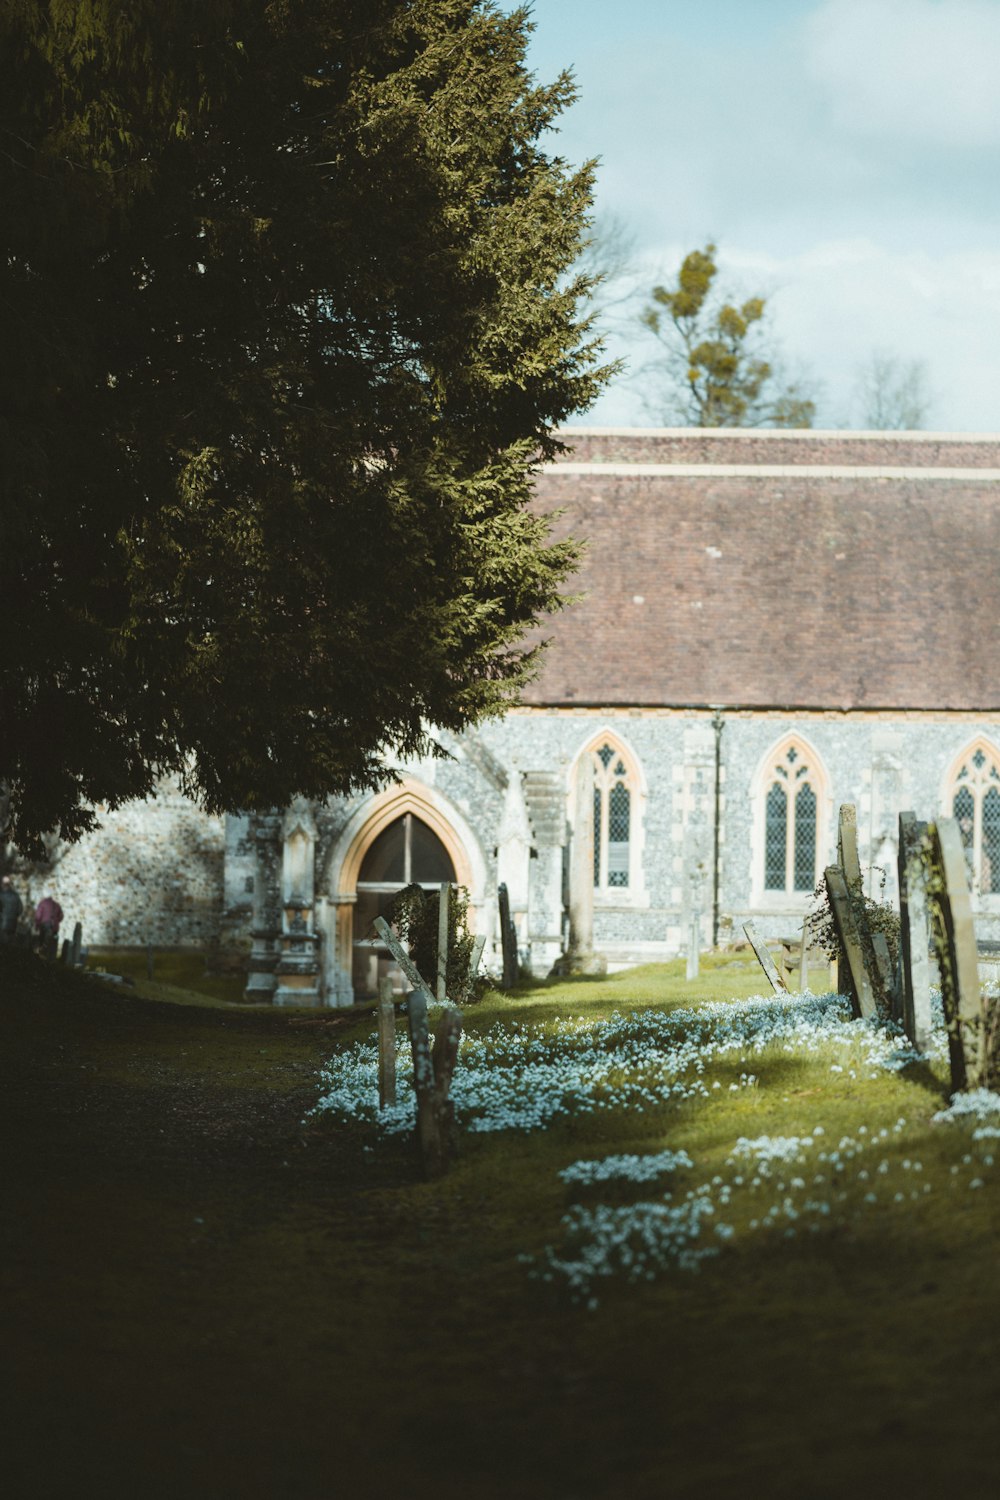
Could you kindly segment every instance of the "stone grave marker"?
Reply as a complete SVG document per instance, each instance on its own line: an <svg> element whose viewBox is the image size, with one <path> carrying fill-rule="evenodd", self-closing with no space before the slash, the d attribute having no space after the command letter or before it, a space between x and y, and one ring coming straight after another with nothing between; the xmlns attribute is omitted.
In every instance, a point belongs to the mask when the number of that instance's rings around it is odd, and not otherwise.
<svg viewBox="0 0 1000 1500"><path fill-rule="evenodd" d="M445 1007L438 1022L432 1052L429 1036L428 1009L432 997L425 982L396 935L383 917L377 917L373 926L414 986L407 1002L417 1104L417 1139L424 1175L429 1179L440 1177L447 1172L454 1146L454 1111L450 1088L461 1038L462 1018L458 1008Z"/></svg>
<svg viewBox="0 0 1000 1500"><path fill-rule="evenodd" d="M877 1007L863 946L843 869L835 865L827 868L824 876L842 958L839 968L841 980L847 979L848 983L842 986L842 992L847 993L856 1016L868 1018L877 1015Z"/></svg>
<svg viewBox="0 0 1000 1500"><path fill-rule="evenodd" d="M760 937L752 920L747 920L743 925L743 929L774 992L780 994L788 994L787 987L779 975L776 967L763 941Z"/></svg>
<svg viewBox="0 0 1000 1500"><path fill-rule="evenodd" d="M518 976L518 957L516 933L510 911L509 898L506 883L501 883L498 888L498 898L502 959L502 988L507 991L516 985Z"/></svg>
<svg viewBox="0 0 1000 1500"><path fill-rule="evenodd" d="M900 942L902 981L902 1023L907 1036L918 1050L924 1051L929 1044L931 1028L929 947L930 942L926 868L922 851L927 825L917 820L912 810L899 813L898 878L900 898Z"/></svg>
<svg viewBox="0 0 1000 1500"><path fill-rule="evenodd" d="M964 850L957 820L943 817L927 827L930 864L928 887L931 910L931 932L939 967L942 999L949 1047L952 1088L957 1092L981 1083L983 1010L978 973L978 959Z"/></svg>

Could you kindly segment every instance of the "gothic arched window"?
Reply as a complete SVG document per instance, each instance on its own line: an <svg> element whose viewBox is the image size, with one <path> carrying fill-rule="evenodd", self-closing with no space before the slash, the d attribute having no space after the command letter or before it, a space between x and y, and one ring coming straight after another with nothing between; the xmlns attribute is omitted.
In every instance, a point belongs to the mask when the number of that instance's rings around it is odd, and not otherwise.
<svg viewBox="0 0 1000 1500"><path fill-rule="evenodd" d="M812 892L819 880L820 820L825 778L814 754L798 737L783 742L765 764L760 790L763 797L763 892L789 895Z"/></svg>
<svg viewBox="0 0 1000 1500"><path fill-rule="evenodd" d="M635 883L634 862L636 853L635 822L637 807L637 776L631 759L611 736L602 736L592 747L589 754L593 772L593 875L595 891L608 894L627 889Z"/></svg>
<svg viewBox="0 0 1000 1500"><path fill-rule="evenodd" d="M1000 762L996 749L980 739L961 756L952 774L949 794L950 812L959 824L973 888L981 894L1000 894Z"/></svg>

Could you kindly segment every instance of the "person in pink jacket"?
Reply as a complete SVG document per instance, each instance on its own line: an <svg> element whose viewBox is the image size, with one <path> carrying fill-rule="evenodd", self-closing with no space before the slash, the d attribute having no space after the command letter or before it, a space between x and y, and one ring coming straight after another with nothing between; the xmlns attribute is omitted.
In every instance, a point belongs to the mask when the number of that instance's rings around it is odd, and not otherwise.
<svg viewBox="0 0 1000 1500"><path fill-rule="evenodd" d="M56 957L59 928L63 917L62 908L52 895L48 894L38 904L35 911L35 924L41 950L48 957Z"/></svg>

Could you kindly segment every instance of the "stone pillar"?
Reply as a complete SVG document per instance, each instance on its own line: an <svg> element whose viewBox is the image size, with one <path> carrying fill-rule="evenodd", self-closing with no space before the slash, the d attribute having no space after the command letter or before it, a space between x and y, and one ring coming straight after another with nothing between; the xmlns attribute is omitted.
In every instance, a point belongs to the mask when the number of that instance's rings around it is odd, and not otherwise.
<svg viewBox="0 0 1000 1500"><path fill-rule="evenodd" d="M898 815L902 808L903 788L902 736L898 730L879 727L873 731L870 796L868 809L868 866L865 883L866 893L873 899L894 902L898 895ZM881 879L885 872L884 887Z"/></svg>
<svg viewBox="0 0 1000 1500"><path fill-rule="evenodd" d="M689 951L692 945L692 915L697 910L697 929L702 947L710 946L712 935L712 868L714 849L715 773L715 739L711 723L690 725L684 732L684 763L675 777L674 804L674 904L679 910L678 926L684 948Z"/></svg>
<svg viewBox="0 0 1000 1500"><path fill-rule="evenodd" d="M268 1003L272 1001L277 982L275 971L279 956L277 946L280 928L275 880L275 845L277 834L276 818L272 815L255 815L251 824L253 867L252 882L251 949L244 998L248 1003Z"/></svg>
<svg viewBox="0 0 1000 1500"><path fill-rule="evenodd" d="M532 857L529 862L528 933L529 964L533 974L543 978L550 973L563 951L563 861L568 838L564 776L552 771L524 772L524 795L532 837Z"/></svg>
<svg viewBox="0 0 1000 1500"><path fill-rule="evenodd" d="M506 885L511 917L516 932L519 953L526 945L529 897L529 865L531 854L531 833L525 803L520 772L516 766L511 768L506 787L497 846L497 886Z"/></svg>
<svg viewBox="0 0 1000 1500"><path fill-rule="evenodd" d="M315 1006L321 1003L319 974L318 935L315 929L314 894L316 827L311 811L304 799L298 798L285 816L281 887L282 923L280 938L280 955L276 970L278 983L273 999L276 1005Z"/></svg>
<svg viewBox="0 0 1000 1500"><path fill-rule="evenodd" d="M590 756L585 754L578 760L573 791L570 846L569 893L569 945L566 953L556 966L559 973L605 973L607 963L593 952L594 900L594 781Z"/></svg>

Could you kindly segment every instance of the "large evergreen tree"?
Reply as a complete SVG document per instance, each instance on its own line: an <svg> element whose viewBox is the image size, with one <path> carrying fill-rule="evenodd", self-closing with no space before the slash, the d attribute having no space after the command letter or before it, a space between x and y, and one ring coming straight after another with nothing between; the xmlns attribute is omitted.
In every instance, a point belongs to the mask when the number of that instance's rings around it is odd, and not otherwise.
<svg viewBox="0 0 1000 1500"><path fill-rule="evenodd" d="M568 78L540 88L525 71L526 12L505 15L485 0L85 0L0 0L0 184L6 253L0 271L0 485L0 780L9 792L10 834L25 849L52 827L70 838L93 823L93 806L145 794L170 770L211 808L259 807L376 784L385 750L425 750L424 725L459 728L510 703L532 662L523 630L556 602L573 549L546 544L546 526L527 509L532 463L552 450L551 427L594 398L602 375L576 308L583 286L568 279L590 199L590 175L542 152L538 139L572 96Z"/></svg>

